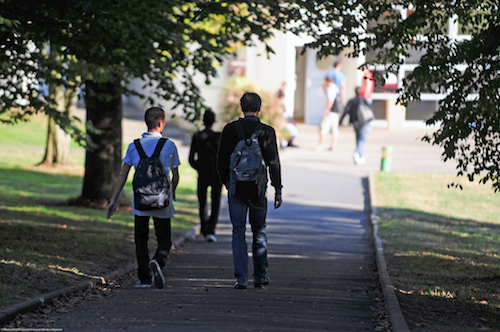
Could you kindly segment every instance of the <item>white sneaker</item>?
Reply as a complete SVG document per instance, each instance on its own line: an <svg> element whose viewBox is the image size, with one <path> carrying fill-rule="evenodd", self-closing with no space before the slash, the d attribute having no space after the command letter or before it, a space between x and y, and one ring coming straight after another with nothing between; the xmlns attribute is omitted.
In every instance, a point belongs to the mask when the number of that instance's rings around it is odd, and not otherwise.
<svg viewBox="0 0 500 332"><path fill-rule="evenodd" d="M366 158L365 158L361 156L357 153L356 152L353 154L354 162L358 165L360 165L366 163Z"/></svg>
<svg viewBox="0 0 500 332"><path fill-rule="evenodd" d="M217 242L217 238L212 234L208 234L206 238L208 242Z"/></svg>
<svg viewBox="0 0 500 332"><path fill-rule="evenodd" d="M151 287L151 283L141 282L140 282L134 287L137 288L149 288Z"/></svg>
<svg viewBox="0 0 500 332"><path fill-rule="evenodd" d="M154 259L150 261L149 266L150 269L153 275L153 282L158 289L162 289L165 282L165 279L161 269L158 263L155 259Z"/></svg>
<svg viewBox="0 0 500 332"><path fill-rule="evenodd" d="M359 154L358 154L356 151L353 155L354 162L357 164L359 164L360 158L361 158Z"/></svg>

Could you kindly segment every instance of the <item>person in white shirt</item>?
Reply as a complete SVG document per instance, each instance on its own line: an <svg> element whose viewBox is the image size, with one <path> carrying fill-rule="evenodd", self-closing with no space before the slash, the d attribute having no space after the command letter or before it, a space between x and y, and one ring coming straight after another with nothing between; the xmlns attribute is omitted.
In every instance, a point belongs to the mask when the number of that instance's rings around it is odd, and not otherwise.
<svg viewBox="0 0 500 332"><path fill-rule="evenodd" d="M332 133L331 144L330 150L334 151L339 133L338 126L339 128L339 114L335 107L333 107L336 99L339 93L339 90L331 77L325 80L325 85L327 97L327 102L323 114L323 118L320 125L319 141L318 146L314 149L318 150L322 150L324 148L324 144L325 136L330 132Z"/></svg>
<svg viewBox="0 0 500 332"><path fill-rule="evenodd" d="M144 211L137 210L133 204L132 208L135 218L135 238L139 284L135 287L146 288L151 286L152 280L157 288L162 288L165 281L162 270L164 266L172 244L171 239L171 219L175 213L173 202L175 198L175 191L179 181L178 167L180 163L176 146L171 140L167 140L160 153L160 159L171 183L170 202L166 208ZM158 142L162 138L165 125L165 112L160 107L150 107L145 114L145 121L149 131L142 134L140 142L147 156L152 156ZM116 211L118 198L126 182L131 166L137 167L141 158L134 143L130 143L128 149L108 207L107 214L108 220ZM153 217L158 245L156 252L152 260L149 259L148 243L149 231L149 217Z"/></svg>

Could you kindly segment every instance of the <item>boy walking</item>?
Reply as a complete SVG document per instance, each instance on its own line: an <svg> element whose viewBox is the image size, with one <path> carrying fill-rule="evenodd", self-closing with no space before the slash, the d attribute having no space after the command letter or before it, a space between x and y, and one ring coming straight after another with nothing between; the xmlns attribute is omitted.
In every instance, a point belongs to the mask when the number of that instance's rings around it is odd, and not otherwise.
<svg viewBox="0 0 500 332"><path fill-rule="evenodd" d="M138 210L134 201L133 205L136 252L138 267L139 284L135 287L142 288L150 287L153 282L157 288L163 288L165 280L162 271L171 247L171 220L175 212L173 204L175 197L175 191L179 181L178 167L180 164L176 145L168 139L161 150L159 158L166 172L168 181L170 181L170 192L168 206L162 208L149 210ZM145 114L145 120L148 130L141 136L140 145L148 157L152 156L162 136L166 121L163 109L156 107L150 107ZM124 186L132 165L137 169L141 158L136 144L131 143L123 160L122 168L116 183L107 211L108 220L116 211L118 197ZM148 247L149 225L149 217L153 217L158 245L156 252L152 260L150 261ZM170 171L173 175L170 180Z"/></svg>
<svg viewBox="0 0 500 332"><path fill-rule="evenodd" d="M267 254L266 217L267 213L267 171L269 171L272 185L275 189L274 207L279 208L282 203L282 196L281 171L275 131L272 127L261 123L258 117L261 105L261 99L256 93L245 93L240 100L241 107L244 117L225 126L220 139L217 164L219 174L221 181L228 189L228 200L230 217L233 227L232 245L234 265L234 274L236 278L235 289L245 289L247 285L248 261L247 245L245 235L247 212L253 235L253 244L252 248L254 268L253 281L255 287L261 287L270 283L267 274L268 267ZM231 157L242 135L251 146L254 137L258 142L264 164L264 179L257 184L245 182L235 182L230 165L238 156Z"/></svg>
<svg viewBox="0 0 500 332"><path fill-rule="evenodd" d="M219 180L216 164L217 152L220 135L220 132L213 131L212 127L215 121L215 113L209 109L204 112L203 122L206 128L193 134L189 157L189 162L192 167L198 171L198 184L197 191L199 206L199 214L201 227L199 232L206 238L208 242L216 242L215 229L218 221L222 186ZM207 194L209 186L211 189L211 210L208 215L207 198Z"/></svg>

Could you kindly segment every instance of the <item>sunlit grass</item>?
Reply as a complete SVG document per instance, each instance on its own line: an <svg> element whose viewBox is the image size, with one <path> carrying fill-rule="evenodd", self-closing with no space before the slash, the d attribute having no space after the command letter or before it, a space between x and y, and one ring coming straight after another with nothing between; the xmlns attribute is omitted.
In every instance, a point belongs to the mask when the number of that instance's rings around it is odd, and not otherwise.
<svg viewBox="0 0 500 332"><path fill-rule="evenodd" d="M66 201L80 195L84 170L84 150L75 143L71 145L72 166L61 169L35 167L43 158L46 136L46 118L36 115L31 121L13 126L0 124L0 308L74 283L85 278L98 278L135 260L135 247L133 237L134 218L130 208L119 209L111 220L106 220L106 210L67 206ZM180 169L181 181L177 190L176 215L172 220L173 237L177 237L197 223L196 174L184 160ZM132 197L132 171L124 189L126 197ZM153 229L150 234L152 249L156 243Z"/></svg>
<svg viewBox="0 0 500 332"><path fill-rule="evenodd" d="M445 317L455 307L457 312L462 312L465 308L472 313L482 315L485 322L500 321L498 310L500 305L500 194L495 194L490 188L474 183L462 182L463 190L448 188L448 184L457 180L453 175L434 174L378 173L376 177L375 191L379 220L379 234L383 242L385 254L391 278L403 302L403 313L412 321L429 321L430 317L439 316ZM447 328L438 322L432 322L436 327L430 328L430 323L410 326L411 331L472 331L475 327L468 326L469 321L465 318L462 326L450 324ZM429 305L432 311L426 313L419 312L415 318L415 312L438 299L445 301L436 306ZM409 300L408 296L417 297L419 301ZM413 310L412 304L417 305L420 309Z"/></svg>

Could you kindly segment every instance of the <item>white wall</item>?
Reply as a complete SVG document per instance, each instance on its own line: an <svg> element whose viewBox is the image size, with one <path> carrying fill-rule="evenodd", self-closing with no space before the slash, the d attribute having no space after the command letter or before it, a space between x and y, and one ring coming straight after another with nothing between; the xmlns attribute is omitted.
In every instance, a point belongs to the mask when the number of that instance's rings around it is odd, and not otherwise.
<svg viewBox="0 0 500 332"><path fill-rule="evenodd" d="M257 42L257 47L246 48L246 77L271 93L277 92L284 80L288 85L286 93L286 109L292 116L295 109L300 109L299 117L304 117L305 122L309 124L316 124L320 122L326 101L326 98L321 88L322 81L327 71L332 68L334 57L329 57L320 61L316 61L316 51L308 48L305 61L298 64L306 67L298 69L305 71L305 82L296 82L296 71L297 47L301 47L309 40L292 35L276 32L275 37L268 42L275 53L267 55L264 44ZM200 88L207 105L217 112L221 112L221 104L224 87L228 74L227 62L218 69L218 77L212 78L210 86L205 84L205 77L199 74L195 76L195 81ZM343 65L342 72L347 76L346 95L348 100L354 96L354 88L361 83L361 73L357 68L365 59L348 58L342 53L339 58ZM156 100L156 104L163 107L170 114L175 113L178 124L191 129L195 129L194 125L182 120L184 116L181 110L172 111L173 103L162 100ZM144 109L143 101L136 97L130 97L125 100L127 106L139 109ZM138 89L142 87L144 81L136 80L130 84ZM295 100L304 101L304 105L294 105ZM295 93L300 94L299 98L295 99ZM296 91L297 86L305 90ZM147 87L144 93L148 93Z"/></svg>

